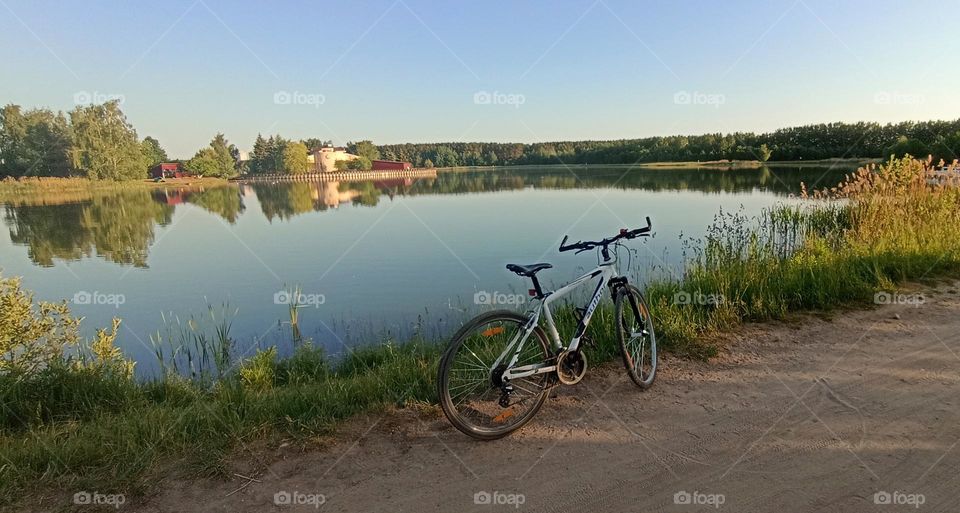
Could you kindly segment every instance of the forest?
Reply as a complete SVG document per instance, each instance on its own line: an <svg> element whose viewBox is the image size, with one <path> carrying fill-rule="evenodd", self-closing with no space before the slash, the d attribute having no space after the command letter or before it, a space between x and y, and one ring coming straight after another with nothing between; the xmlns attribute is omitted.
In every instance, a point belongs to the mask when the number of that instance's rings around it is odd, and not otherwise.
<svg viewBox="0 0 960 513"><path fill-rule="evenodd" d="M793 161L838 158L884 158L909 154L950 162L960 157L960 119L951 121L911 121L883 124L868 122L819 124L779 129L768 133L737 132L728 134L678 135L602 141L573 141L530 143L476 142L418 143L376 145L368 140L346 143L346 149L360 158L336 163L347 169L369 169L373 159L408 161L418 168L474 166L570 164L626 164L660 162L698 162L723 160L772 161ZM44 108L25 109L12 103L0 109L0 177L82 177L97 180L145 180L150 166L171 160L157 139L150 137L140 138L116 101L77 107L67 114ZM308 153L333 142L316 138L293 140L275 134L266 138L258 134L247 159L242 159L240 150L219 132L190 159L178 160L186 170L198 175L227 178L249 173L307 173L314 168L308 161Z"/></svg>

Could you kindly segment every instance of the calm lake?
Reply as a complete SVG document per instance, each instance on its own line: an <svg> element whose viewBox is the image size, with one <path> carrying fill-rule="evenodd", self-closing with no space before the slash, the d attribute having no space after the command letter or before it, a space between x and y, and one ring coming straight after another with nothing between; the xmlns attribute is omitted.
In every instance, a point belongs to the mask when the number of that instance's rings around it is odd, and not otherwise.
<svg viewBox="0 0 960 513"><path fill-rule="evenodd" d="M752 215L799 192L800 184L835 185L850 169L771 167L745 170L576 167L441 173L435 178L355 182L257 184L196 189L184 188L29 196L4 204L0 237L0 270L5 276L18 275L39 300L68 300L75 314L84 317L84 334L108 325L114 316L124 319L119 345L138 362L138 374L149 374L157 368L151 339L168 333L193 316L202 327L212 305L215 315L229 314L235 356L250 355L256 347L277 344L283 354L291 348L289 298L299 288L299 322L301 334L333 354L342 354L348 346L380 342L388 336L403 339L418 329L430 338L449 335L463 320L485 308L484 297L503 302L521 301L529 282L503 269L506 263L552 262L556 268L539 273L546 284L559 284L596 265L594 254L557 253L558 243L566 233L574 240L592 240L615 234L620 227L642 227L645 215L652 218L656 237L633 241L632 276L677 272L683 259L683 239L700 237L720 209Z"/></svg>

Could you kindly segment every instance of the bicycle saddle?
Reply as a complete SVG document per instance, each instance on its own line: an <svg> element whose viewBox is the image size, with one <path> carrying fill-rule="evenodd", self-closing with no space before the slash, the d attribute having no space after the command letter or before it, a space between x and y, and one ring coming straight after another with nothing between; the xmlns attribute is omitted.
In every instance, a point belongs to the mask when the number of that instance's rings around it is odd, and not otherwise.
<svg viewBox="0 0 960 513"><path fill-rule="evenodd" d="M522 276L532 277L540 270L552 268L552 264L546 263L536 263L528 265L508 264L506 265L506 269Z"/></svg>

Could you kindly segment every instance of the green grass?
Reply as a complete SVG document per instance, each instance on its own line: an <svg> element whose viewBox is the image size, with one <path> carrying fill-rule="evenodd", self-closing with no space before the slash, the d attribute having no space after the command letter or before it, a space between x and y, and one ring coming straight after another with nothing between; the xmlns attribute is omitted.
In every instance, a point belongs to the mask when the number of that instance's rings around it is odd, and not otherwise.
<svg viewBox="0 0 960 513"><path fill-rule="evenodd" d="M150 491L154 478L171 468L187 475L225 474L228 458L249 445L292 440L302 444L331 433L339 423L355 414L413 402L435 403L435 374L443 343L419 338L403 343L389 341L356 349L335 365L309 343L299 343L294 356L278 361L271 347L240 363L230 359L229 316L208 311L214 334L207 336L199 318L180 323L154 341L165 372L163 379L138 383L112 365L78 365L66 361L20 373L0 366L0 501L21 501L37 487L70 491L89 489L136 494ZM733 330L741 323L783 318L792 312L829 310L841 306L870 304L876 292L893 290L900 282L956 275L960 267L960 189L954 184L930 186L928 163L905 159L863 169L837 189L817 193L809 202L779 206L754 219L735 213L719 213L704 240L693 243L683 277L651 283L646 290L663 350L701 359L717 353L712 335ZM607 301L597 310L588 333L596 342L589 355L592 365L618 356L611 306ZM566 338L576 322L571 308L561 308L555 317ZM291 325L297 325L297 311L291 310Z"/></svg>

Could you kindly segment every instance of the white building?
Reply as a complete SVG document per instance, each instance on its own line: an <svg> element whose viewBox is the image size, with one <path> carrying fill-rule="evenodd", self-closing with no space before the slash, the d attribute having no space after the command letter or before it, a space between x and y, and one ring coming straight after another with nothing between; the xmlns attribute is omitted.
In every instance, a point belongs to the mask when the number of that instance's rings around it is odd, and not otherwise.
<svg viewBox="0 0 960 513"><path fill-rule="evenodd" d="M336 170L336 161L348 161L356 159L357 155L349 154L344 147L324 147L314 151L309 156L307 161L313 164L315 172L331 172Z"/></svg>

